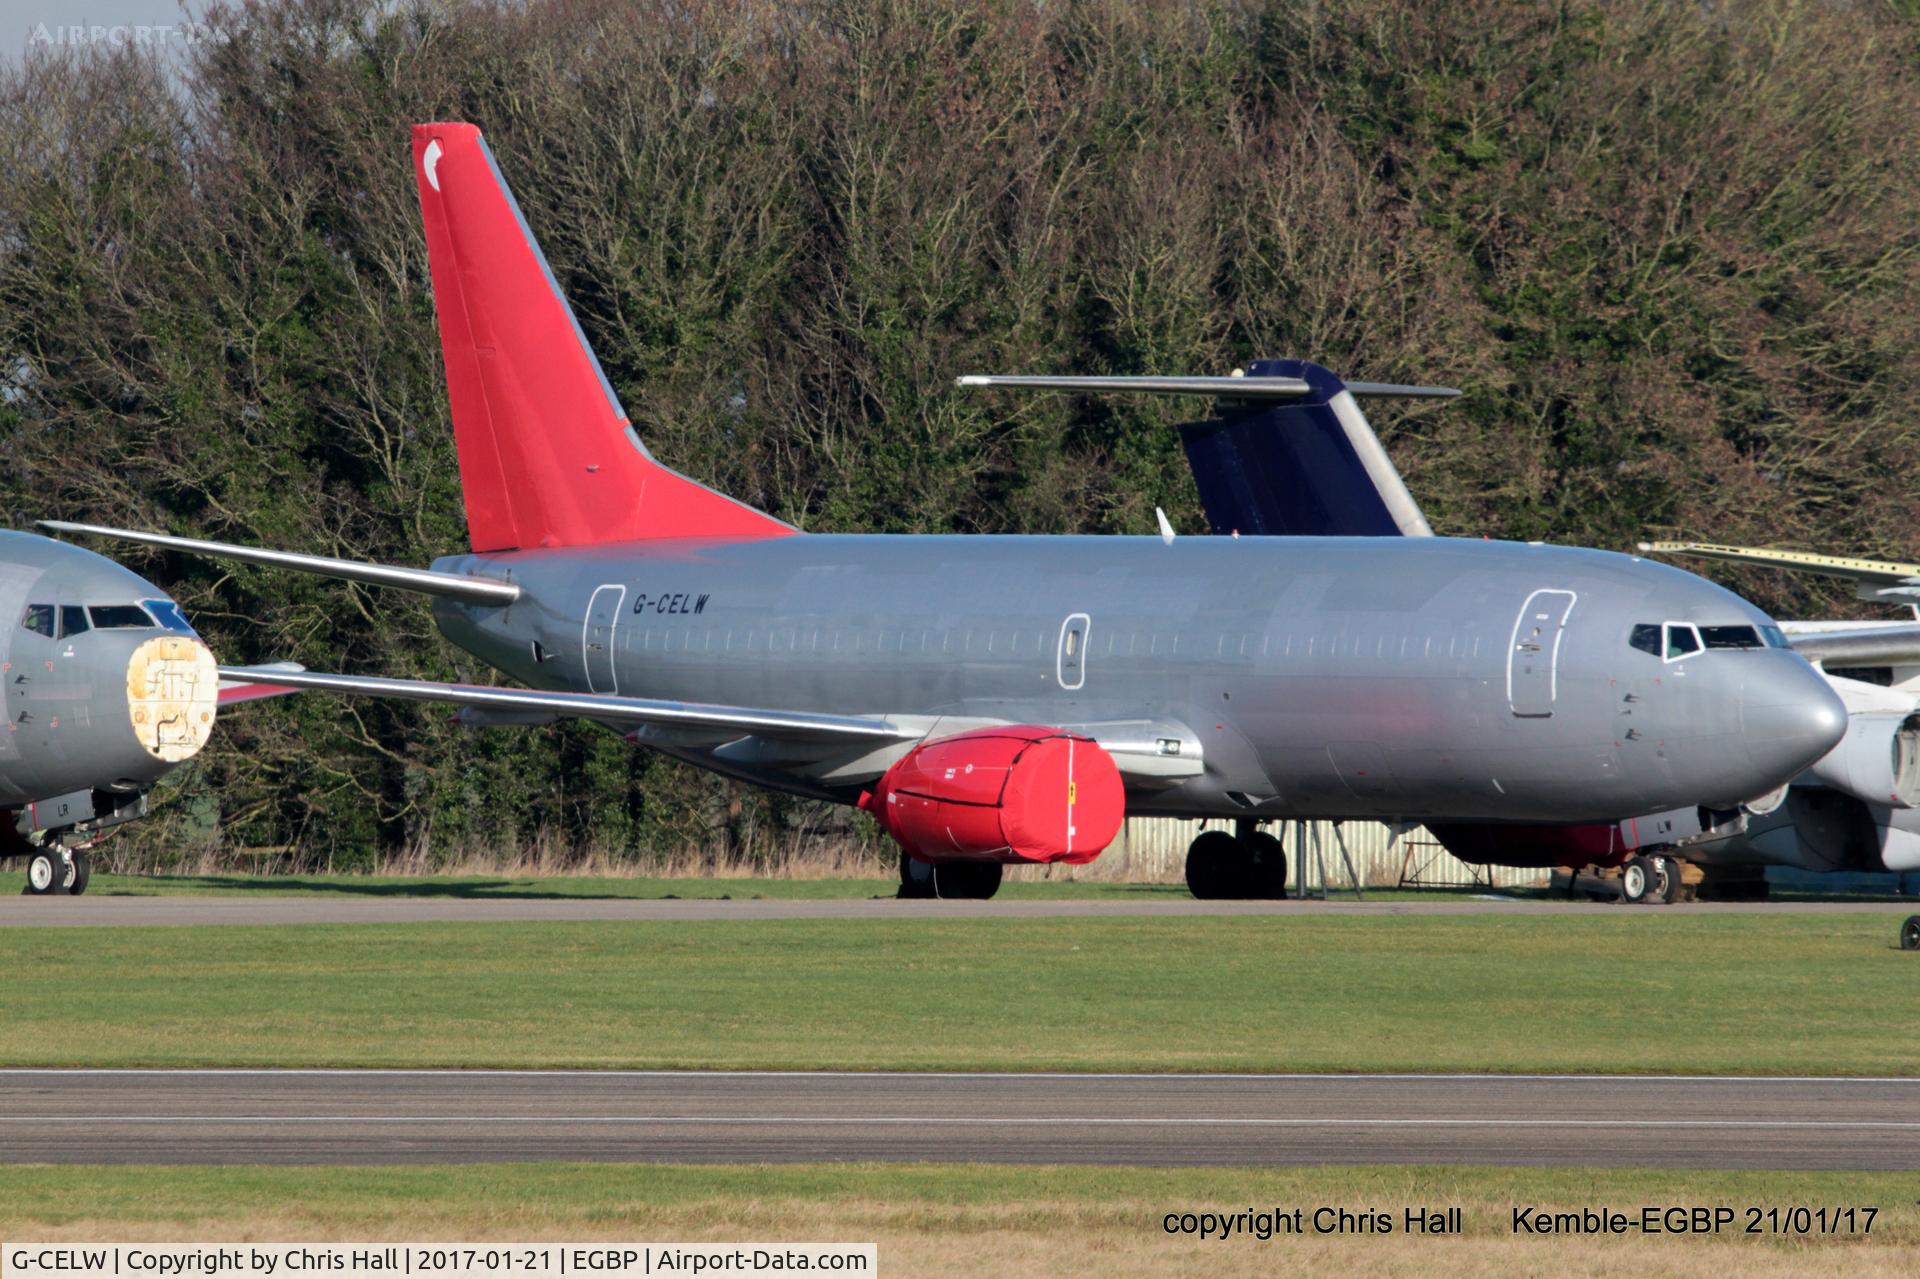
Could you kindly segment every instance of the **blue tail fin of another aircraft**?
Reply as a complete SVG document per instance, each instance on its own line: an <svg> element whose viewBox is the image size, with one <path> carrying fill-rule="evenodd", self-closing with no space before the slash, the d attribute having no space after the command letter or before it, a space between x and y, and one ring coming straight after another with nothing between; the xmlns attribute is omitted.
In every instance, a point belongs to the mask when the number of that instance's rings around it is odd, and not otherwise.
<svg viewBox="0 0 1920 1279"><path fill-rule="evenodd" d="M1430 536L1432 531L1362 412L1353 392L1394 395L1411 389L1348 385L1320 365L1298 360L1264 360L1249 365L1247 377L1299 378L1308 384L1308 393L1286 401L1221 402L1221 416L1178 427L1213 533L1291 536Z"/></svg>

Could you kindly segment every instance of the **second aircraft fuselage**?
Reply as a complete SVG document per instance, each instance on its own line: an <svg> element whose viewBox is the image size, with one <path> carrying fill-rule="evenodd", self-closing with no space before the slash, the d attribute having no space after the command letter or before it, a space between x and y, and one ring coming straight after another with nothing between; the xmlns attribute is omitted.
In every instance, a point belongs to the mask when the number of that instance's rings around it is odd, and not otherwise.
<svg viewBox="0 0 1920 1279"><path fill-rule="evenodd" d="M436 617L448 639L532 687L855 715L1076 726L1133 724L1205 762L1192 776L1129 788L1134 813L1578 822L1611 820L1696 804L1731 807L1782 785L1835 744L1845 727L1845 709L1816 671L1746 601L1685 571L1612 553L1526 544L1440 539L1178 538L798 535L743 541L664 541L446 558L435 568L513 579L525 594L508 608L436 601ZM720 742L651 743L757 782L847 800L859 790L792 762L719 752Z"/></svg>

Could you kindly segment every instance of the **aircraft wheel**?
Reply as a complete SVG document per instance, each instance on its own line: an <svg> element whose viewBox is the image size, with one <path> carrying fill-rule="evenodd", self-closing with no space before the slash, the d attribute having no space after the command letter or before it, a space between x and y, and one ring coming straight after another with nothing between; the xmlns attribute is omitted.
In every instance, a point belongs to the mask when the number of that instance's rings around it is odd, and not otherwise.
<svg viewBox="0 0 1920 1279"><path fill-rule="evenodd" d="M900 886L897 896L901 899L928 899L935 897L934 868L932 864L919 861L903 850L900 855Z"/></svg>
<svg viewBox="0 0 1920 1279"><path fill-rule="evenodd" d="M77 851L71 854L72 869L68 882L68 893L75 896L83 895L90 881L90 857L84 852Z"/></svg>
<svg viewBox="0 0 1920 1279"><path fill-rule="evenodd" d="M1281 900L1287 899L1288 860L1284 845L1280 839L1265 831L1254 831L1244 842L1244 846L1251 859L1250 871L1251 885L1249 895L1260 899Z"/></svg>
<svg viewBox="0 0 1920 1279"><path fill-rule="evenodd" d="M1680 896L1682 887L1683 865L1679 859L1665 855L1658 855L1652 859L1655 871L1655 886L1654 891L1662 904L1673 904Z"/></svg>
<svg viewBox="0 0 1920 1279"><path fill-rule="evenodd" d="M993 898L1001 884L1004 868L1000 863L970 862L950 862L933 865L934 896L944 899L983 900Z"/></svg>
<svg viewBox="0 0 1920 1279"><path fill-rule="evenodd" d="M67 890L67 881L70 870L57 848L41 848L33 851L28 860L25 895L45 895L64 894Z"/></svg>
<svg viewBox="0 0 1920 1279"><path fill-rule="evenodd" d="M1209 900L1244 896L1245 881L1251 878L1242 870L1249 861L1248 853L1240 841L1227 831L1204 831L1190 844L1185 863L1186 878L1191 893L1196 899Z"/></svg>
<svg viewBox="0 0 1920 1279"><path fill-rule="evenodd" d="M1900 933L1900 945L1903 950L1912 951L1920 950L1920 916L1910 916L1904 921Z"/></svg>
<svg viewBox="0 0 1920 1279"><path fill-rule="evenodd" d="M1636 855L1629 860L1622 869L1621 880L1622 900L1630 904L1640 904L1646 902L1654 889L1656 881L1656 873L1649 859L1643 856Z"/></svg>

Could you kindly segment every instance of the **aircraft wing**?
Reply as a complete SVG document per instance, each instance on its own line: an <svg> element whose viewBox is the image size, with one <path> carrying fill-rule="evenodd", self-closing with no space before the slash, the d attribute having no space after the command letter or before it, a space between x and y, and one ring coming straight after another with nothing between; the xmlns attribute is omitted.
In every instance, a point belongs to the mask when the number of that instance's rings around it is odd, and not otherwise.
<svg viewBox="0 0 1920 1279"><path fill-rule="evenodd" d="M1810 660L1829 666L1851 667L1920 664L1920 624L1897 622L1878 624L1866 623L1814 624L1781 623L1792 647Z"/></svg>
<svg viewBox="0 0 1920 1279"><path fill-rule="evenodd" d="M1920 565L1783 550L1729 546L1702 543L1665 541L1638 544L1642 553L1664 553L1799 571L1854 581L1858 599L1906 605L1920 604Z"/></svg>
<svg viewBox="0 0 1920 1279"><path fill-rule="evenodd" d="M270 676L301 672L306 670L301 664L288 662L247 669L252 673L250 678L244 680L225 677L224 673L218 684L217 702L221 709L244 703L294 694L304 690L280 683L263 682Z"/></svg>
<svg viewBox="0 0 1920 1279"><path fill-rule="evenodd" d="M728 731L777 739L882 743L915 740L921 732L883 719L687 703L596 694L571 693L287 670L283 667L222 667L218 669L223 682L261 684L281 688L446 703L498 712L518 712L593 719L637 726L649 725Z"/></svg>

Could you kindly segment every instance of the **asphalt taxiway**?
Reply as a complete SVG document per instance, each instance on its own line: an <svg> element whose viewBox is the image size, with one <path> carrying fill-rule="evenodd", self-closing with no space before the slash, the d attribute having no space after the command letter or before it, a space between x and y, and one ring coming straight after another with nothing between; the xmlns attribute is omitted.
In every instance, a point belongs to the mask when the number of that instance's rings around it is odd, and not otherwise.
<svg viewBox="0 0 1920 1279"><path fill-rule="evenodd" d="M687 1072L171 1071L0 1070L0 1161L15 1163L371 1164L541 1160L681 1162L964 1161L1166 1165L1295 1165L1356 1163L1900 1170L1920 1169L1920 1078L1855 1078L1388 1075L1120 1075Z"/></svg>
<svg viewBox="0 0 1920 1279"><path fill-rule="evenodd" d="M1624 911L1659 915L1756 913L1883 914L1892 919L1912 912L1912 905L1883 902L1684 903L1633 907L1582 901L1499 898L1370 900L1200 901L1185 897L962 901L899 900L891 898L841 899L605 898L516 895L509 891L496 895L394 898L320 895L0 897L0 928L48 927L351 924L443 922L807 920L996 919L1212 916L1578 915Z"/></svg>

